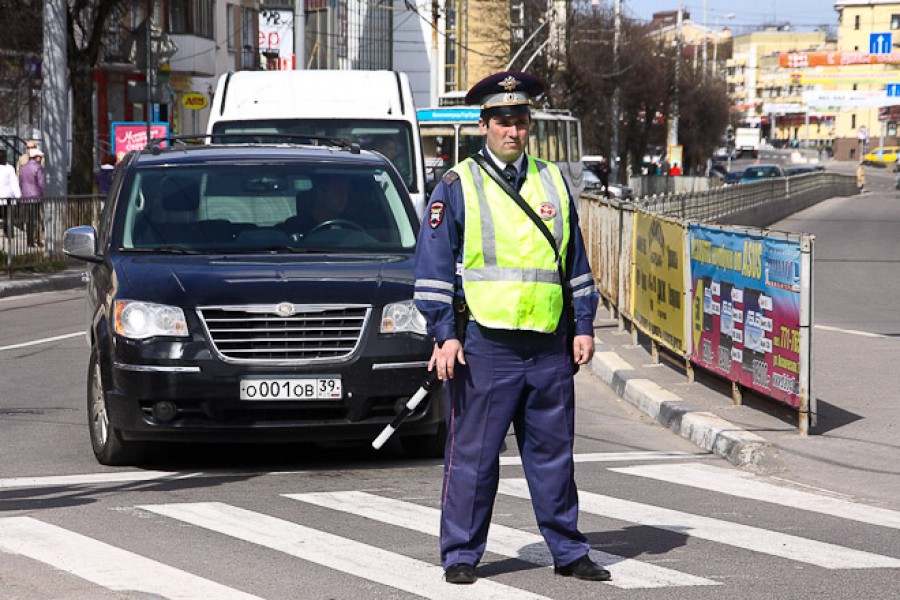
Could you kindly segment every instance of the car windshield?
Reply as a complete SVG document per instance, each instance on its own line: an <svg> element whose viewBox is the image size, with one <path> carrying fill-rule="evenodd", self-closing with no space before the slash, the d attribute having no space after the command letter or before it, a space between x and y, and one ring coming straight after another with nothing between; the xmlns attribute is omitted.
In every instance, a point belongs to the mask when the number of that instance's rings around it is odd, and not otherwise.
<svg viewBox="0 0 900 600"><path fill-rule="evenodd" d="M348 142L358 143L362 148L375 150L381 153L392 162L404 181L408 189L413 190L415 185L414 161L412 132L408 123L396 121L390 121L355 119L273 119L269 120L221 121L213 125L214 143L283 143L284 139L276 135L287 135L345 139ZM255 136L248 139L248 135Z"/></svg>
<svg viewBox="0 0 900 600"><path fill-rule="evenodd" d="M125 216L118 234L121 249L134 251L243 252L391 251L410 250L415 246L415 225L406 191L398 188L386 170L373 166L342 166L320 164L264 164L242 163L165 166L137 169L124 184Z"/></svg>

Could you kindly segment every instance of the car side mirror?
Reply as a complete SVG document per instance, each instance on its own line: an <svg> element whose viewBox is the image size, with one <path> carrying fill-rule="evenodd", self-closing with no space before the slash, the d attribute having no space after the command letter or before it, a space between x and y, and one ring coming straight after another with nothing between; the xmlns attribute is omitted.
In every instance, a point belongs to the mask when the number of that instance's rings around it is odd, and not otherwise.
<svg viewBox="0 0 900 600"><path fill-rule="evenodd" d="M63 252L67 255L80 260L97 263L101 262L102 258L97 254L96 247L96 232L93 226L76 226L65 231L63 241Z"/></svg>

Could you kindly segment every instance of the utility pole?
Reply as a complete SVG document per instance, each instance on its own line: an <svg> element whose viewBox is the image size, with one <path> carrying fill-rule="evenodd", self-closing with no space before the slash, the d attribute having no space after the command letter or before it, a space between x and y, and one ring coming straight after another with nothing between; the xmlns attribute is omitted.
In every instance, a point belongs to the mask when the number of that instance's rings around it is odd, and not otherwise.
<svg viewBox="0 0 900 600"><path fill-rule="evenodd" d="M148 144L152 137L153 105L153 80L152 57L152 31L151 22L153 10L153 0L147 0L147 13L145 23L145 28L146 42L145 46L146 56L146 71L145 75L146 81L146 138Z"/></svg>
<svg viewBox="0 0 900 600"><path fill-rule="evenodd" d="M46 179L45 196L67 196L67 174L69 139L69 122L67 64L67 0L43 0L43 11L42 83L41 90L42 101L40 121L41 141L46 153Z"/></svg>
<svg viewBox="0 0 900 600"><path fill-rule="evenodd" d="M294 0L293 28L294 42L294 70L301 70L305 68L305 24L306 20L305 9L305 0Z"/></svg>
<svg viewBox="0 0 900 600"><path fill-rule="evenodd" d="M702 58L703 68L702 74L705 79L708 68L708 46L709 40L708 17L708 0L704 0L704 41L702 53Z"/></svg>
<svg viewBox="0 0 900 600"><path fill-rule="evenodd" d="M679 110L679 84L682 56L683 10L683 0L679 0L679 6L677 18L676 50L674 90L672 106L670 112L667 142L668 147L676 146L678 142Z"/></svg>
<svg viewBox="0 0 900 600"><path fill-rule="evenodd" d="M439 104L440 93L439 86L439 81L440 63L438 53L438 33L439 11L439 0L432 0L432 92L431 96L432 102L432 106L437 107Z"/></svg>
<svg viewBox="0 0 900 600"><path fill-rule="evenodd" d="M611 113L611 123L612 127L609 169L609 183L619 183L619 123L620 101L620 88L617 82L613 90ZM614 32L613 55L613 69L614 77L618 82L620 64L619 55L621 36L621 0L615 0L614 7Z"/></svg>

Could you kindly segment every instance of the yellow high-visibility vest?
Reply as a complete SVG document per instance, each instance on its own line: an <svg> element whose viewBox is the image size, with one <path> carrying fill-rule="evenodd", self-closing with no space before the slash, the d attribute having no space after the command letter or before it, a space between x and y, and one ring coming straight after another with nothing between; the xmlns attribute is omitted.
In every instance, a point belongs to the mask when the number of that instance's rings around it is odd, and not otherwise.
<svg viewBox="0 0 900 600"><path fill-rule="evenodd" d="M465 206L465 219L462 278L466 301L473 318L480 324L489 328L551 332L556 331L563 308L563 295L554 253L547 240L528 216L470 157L452 168L460 176ZM564 266L569 236L569 202L562 175L556 165L528 156L526 181L519 193L544 221L560 249L560 259Z"/></svg>

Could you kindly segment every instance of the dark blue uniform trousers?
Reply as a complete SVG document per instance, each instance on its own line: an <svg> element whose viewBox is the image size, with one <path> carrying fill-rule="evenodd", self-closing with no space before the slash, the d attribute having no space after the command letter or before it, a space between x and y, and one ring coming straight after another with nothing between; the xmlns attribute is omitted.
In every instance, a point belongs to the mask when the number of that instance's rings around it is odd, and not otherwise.
<svg viewBox="0 0 900 600"><path fill-rule="evenodd" d="M454 377L446 387L448 434L445 458L440 540L442 565L446 568L456 563L477 564L483 555L499 480L499 454L509 426L513 424L537 523L557 565L566 565L586 555L591 547L577 528L578 502L572 453L574 437L574 398L573 367L565 335L485 329L470 320L464 346L466 365L457 364Z"/></svg>

